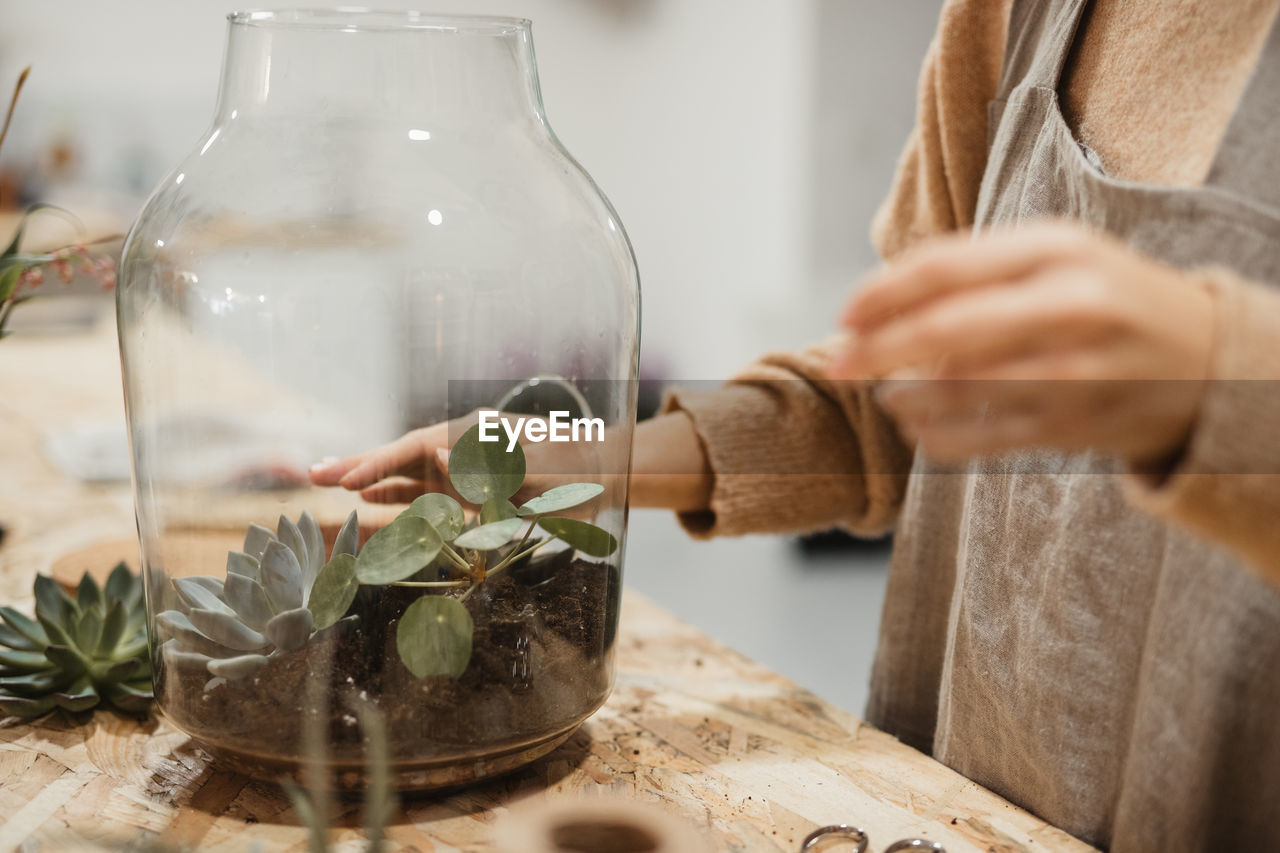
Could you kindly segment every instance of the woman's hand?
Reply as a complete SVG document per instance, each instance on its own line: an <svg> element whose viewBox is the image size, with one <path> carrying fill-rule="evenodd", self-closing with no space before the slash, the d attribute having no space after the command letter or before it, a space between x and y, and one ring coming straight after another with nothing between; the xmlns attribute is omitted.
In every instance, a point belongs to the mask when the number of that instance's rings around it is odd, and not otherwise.
<svg viewBox="0 0 1280 853"><path fill-rule="evenodd" d="M932 458L947 462L1024 447L1089 448L1117 454L1137 466L1156 466L1178 455L1191 431L1209 377L1215 306L1207 286L1188 274L1140 256L1115 241L1069 225L1053 223L970 238L956 237L935 241L873 276L849 303L841 321L852 332L848 349L831 365L832 376L843 379L886 379L879 399L909 439L915 439Z"/></svg>
<svg viewBox="0 0 1280 853"><path fill-rule="evenodd" d="M321 486L337 486L360 493L365 500L376 503L407 503L428 492L446 493L457 499L447 476L447 458L451 442L450 435L459 436L475 421L474 417L457 421L445 422L414 430L387 444L340 460L325 460L311 467L309 473L312 483Z"/></svg>
<svg viewBox="0 0 1280 853"><path fill-rule="evenodd" d="M428 492L444 493L462 502L449 479L449 461L451 444L477 422L477 412L465 417L414 430L389 443L340 460L325 460L311 467L309 473L313 485L336 486L359 493L363 499L375 503L408 503ZM517 506L559 485L588 481L612 490L620 487L625 478L630 450L626 433L605 428L602 440L586 441L530 442L522 429L520 442L525 456L526 470L524 484L511 499ZM574 516L590 512L594 504L590 502L565 514ZM503 413L499 416L528 422L538 418ZM510 438L503 430L498 430L503 446Z"/></svg>
<svg viewBox="0 0 1280 853"><path fill-rule="evenodd" d="M311 481L318 486L337 486L360 493L365 500L376 503L407 503L428 492L443 492L459 499L448 479L448 452L452 436L458 436L476 421L473 416L414 430L388 444L339 460L326 460L310 468ZM675 412L640 423L635 431L630 500L631 506L693 511L708 508L712 478L702 446L687 415ZM586 480L608 486L626 471L626 454L630 449L623 446L613 431L606 430L604 443L590 445L556 444L524 445L528 473L523 487L512 500L518 504L560 484Z"/></svg>

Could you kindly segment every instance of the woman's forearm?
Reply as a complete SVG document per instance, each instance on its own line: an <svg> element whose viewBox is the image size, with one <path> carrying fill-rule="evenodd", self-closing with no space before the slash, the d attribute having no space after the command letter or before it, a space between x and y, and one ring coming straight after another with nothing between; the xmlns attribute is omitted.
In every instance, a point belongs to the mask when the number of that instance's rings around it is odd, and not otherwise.
<svg viewBox="0 0 1280 853"><path fill-rule="evenodd" d="M640 422L636 428L633 453L630 502L633 507L659 508L688 512L708 509L714 480L703 446L688 415L682 412L675 412Z"/></svg>

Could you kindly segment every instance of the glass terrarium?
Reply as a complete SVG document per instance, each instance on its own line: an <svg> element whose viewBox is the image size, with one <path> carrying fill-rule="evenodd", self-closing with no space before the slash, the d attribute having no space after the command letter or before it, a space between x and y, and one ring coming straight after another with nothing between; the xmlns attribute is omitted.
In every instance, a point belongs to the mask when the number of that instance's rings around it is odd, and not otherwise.
<svg viewBox="0 0 1280 853"><path fill-rule="evenodd" d="M551 750L603 703L610 689L625 531L639 326L638 277L629 243L609 202L554 136L544 115L527 20L342 10L233 13L216 114L210 131L153 194L128 236L118 291L119 328L158 703L167 717L236 769L273 778L297 770L308 749L303 732L320 733L340 785L359 786L365 751L359 718L371 709L384 721L395 782L406 789L454 785L508 770Z"/></svg>

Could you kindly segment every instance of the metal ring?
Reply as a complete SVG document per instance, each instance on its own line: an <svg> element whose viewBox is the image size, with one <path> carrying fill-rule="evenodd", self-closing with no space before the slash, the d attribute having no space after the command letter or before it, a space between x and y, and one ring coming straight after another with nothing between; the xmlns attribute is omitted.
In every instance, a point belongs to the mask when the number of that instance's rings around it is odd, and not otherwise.
<svg viewBox="0 0 1280 853"><path fill-rule="evenodd" d="M591 407L582 393L575 385L563 377L555 374L544 374L528 378L516 384L497 401L496 408L500 411L504 410L516 397L528 390L541 384L554 385L564 390L579 408L581 417L590 418L594 417Z"/></svg>
<svg viewBox="0 0 1280 853"><path fill-rule="evenodd" d="M848 825L841 824L825 826L815 830L806 836L802 843L800 850L805 851L813 847L820 841L826 838L839 836L857 842L855 853L866 853L868 845L868 836L862 829Z"/></svg>
<svg viewBox="0 0 1280 853"><path fill-rule="evenodd" d="M886 849L883 853L900 853L900 851L933 851L933 853L946 853L944 846L939 842L925 840L918 838L905 839L895 842Z"/></svg>

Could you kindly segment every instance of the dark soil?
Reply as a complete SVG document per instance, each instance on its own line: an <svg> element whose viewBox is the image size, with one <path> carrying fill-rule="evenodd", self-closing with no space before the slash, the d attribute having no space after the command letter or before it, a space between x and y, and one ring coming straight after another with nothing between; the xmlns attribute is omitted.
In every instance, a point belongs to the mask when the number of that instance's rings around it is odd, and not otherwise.
<svg viewBox="0 0 1280 853"><path fill-rule="evenodd" d="M304 709L312 676L324 678L331 758L340 761L361 761L364 749L352 702L371 701L385 717L393 761L422 762L478 754L533 741L570 728L591 713L605 699L612 679L612 652L621 584L616 567L572 559L567 555L558 559L515 567L481 585L464 602L475 623L471 660L459 679L443 676L418 679L401 663L395 644L399 617L424 590L398 587L363 587L349 613L357 617L296 652L275 658L251 678L206 686L207 673L161 672L156 685L165 711L182 728L214 746L286 761L301 756Z"/></svg>

